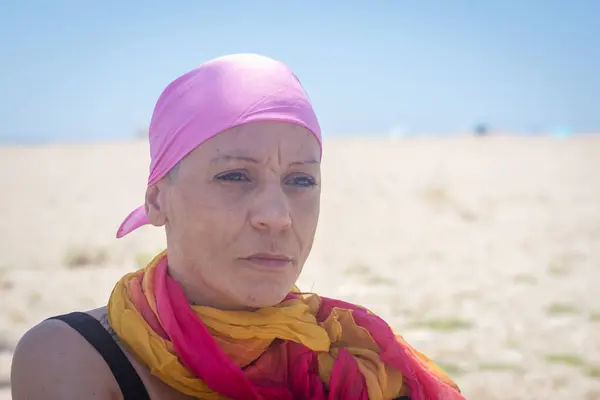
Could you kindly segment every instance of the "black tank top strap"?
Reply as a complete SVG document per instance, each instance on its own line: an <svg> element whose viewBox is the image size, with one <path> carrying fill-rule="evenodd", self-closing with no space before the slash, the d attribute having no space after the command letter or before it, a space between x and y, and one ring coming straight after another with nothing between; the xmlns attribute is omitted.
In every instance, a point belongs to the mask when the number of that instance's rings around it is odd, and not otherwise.
<svg viewBox="0 0 600 400"><path fill-rule="evenodd" d="M80 312L73 312L71 313L52 317L51 319L61 320L78 332L94 347L103 358L114 376L119 386L125 400L150 400L148 393L140 377L127 357L113 338L102 325L98 320L86 313Z"/></svg>

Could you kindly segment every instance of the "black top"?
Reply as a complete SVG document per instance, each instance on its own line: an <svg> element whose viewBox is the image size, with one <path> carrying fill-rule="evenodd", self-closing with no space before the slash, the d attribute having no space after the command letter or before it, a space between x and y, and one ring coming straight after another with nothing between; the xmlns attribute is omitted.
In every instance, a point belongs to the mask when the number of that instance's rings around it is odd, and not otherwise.
<svg viewBox="0 0 600 400"><path fill-rule="evenodd" d="M50 318L61 320L80 333L98 352L102 356L115 378L119 386L125 400L150 400L149 395L142 381L129 360L115 341L98 320L86 313L78 312L74 312L69 314L61 315Z"/></svg>
<svg viewBox="0 0 600 400"><path fill-rule="evenodd" d="M66 323L82 335L99 353L104 359L114 376L120 388L125 400L150 400L149 395L142 381L127 357L104 327L98 320L86 313L78 312L74 312L69 314L61 315L50 318L60 320ZM393 400L410 400L410 396L404 396Z"/></svg>

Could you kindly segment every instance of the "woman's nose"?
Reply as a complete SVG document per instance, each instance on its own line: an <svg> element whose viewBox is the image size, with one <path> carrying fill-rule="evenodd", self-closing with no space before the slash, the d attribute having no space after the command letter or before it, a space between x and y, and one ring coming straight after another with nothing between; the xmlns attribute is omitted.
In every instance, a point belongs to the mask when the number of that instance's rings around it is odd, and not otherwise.
<svg viewBox="0 0 600 400"><path fill-rule="evenodd" d="M283 231L289 229L292 223L290 213L290 208L288 198L280 185L272 184L260 191L255 199L254 207L252 208L250 218L252 225L258 229L276 232Z"/></svg>

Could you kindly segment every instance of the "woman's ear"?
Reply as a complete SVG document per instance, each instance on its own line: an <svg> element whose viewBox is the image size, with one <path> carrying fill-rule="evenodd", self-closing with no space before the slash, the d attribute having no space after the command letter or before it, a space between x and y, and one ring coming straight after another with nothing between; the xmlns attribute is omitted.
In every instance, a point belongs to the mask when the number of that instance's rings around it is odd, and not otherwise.
<svg viewBox="0 0 600 400"><path fill-rule="evenodd" d="M150 223L157 227L164 226L167 221L164 202L164 189L158 184L154 184L147 187L145 199L145 211Z"/></svg>

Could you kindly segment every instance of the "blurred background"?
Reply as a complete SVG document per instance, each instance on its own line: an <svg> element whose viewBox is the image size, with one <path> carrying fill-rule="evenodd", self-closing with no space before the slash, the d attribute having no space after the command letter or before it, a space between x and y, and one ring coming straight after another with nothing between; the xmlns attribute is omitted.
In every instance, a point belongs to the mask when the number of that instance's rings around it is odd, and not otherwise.
<svg viewBox="0 0 600 400"><path fill-rule="evenodd" d="M155 101L167 83L212 57L250 51L282 60L296 72L312 99L325 135L322 210L316 242L298 286L362 304L379 313L412 344L435 360L457 381L468 399L533 399L562 397L591 400L600 398L600 1L405 1L343 2L207 1L138 2L0 1L0 215L0 399L10 399L10 362L16 342L27 329L53 314L104 306L116 280L126 272L139 268L164 247L164 232L148 227L117 241L114 232L127 213L143 201L149 159L146 133Z"/></svg>

